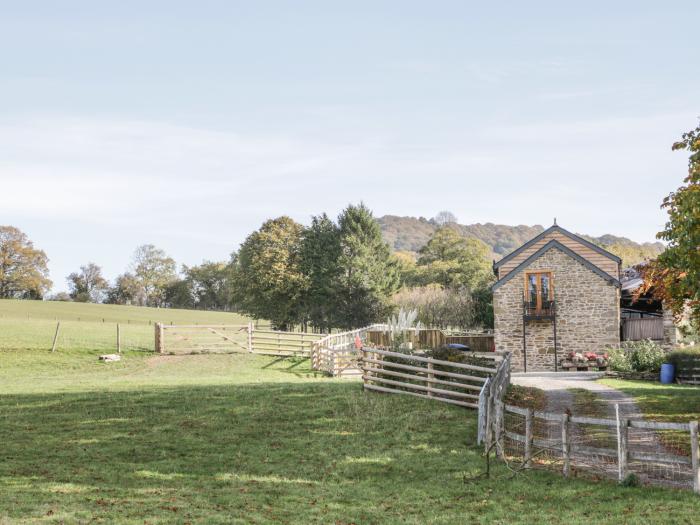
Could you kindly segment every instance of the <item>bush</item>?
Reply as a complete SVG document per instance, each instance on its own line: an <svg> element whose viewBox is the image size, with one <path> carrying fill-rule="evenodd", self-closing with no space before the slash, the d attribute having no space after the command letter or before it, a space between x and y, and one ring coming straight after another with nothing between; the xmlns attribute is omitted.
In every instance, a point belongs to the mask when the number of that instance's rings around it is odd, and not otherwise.
<svg viewBox="0 0 700 525"><path fill-rule="evenodd" d="M629 354L624 348L614 348L609 351L609 359L608 361L610 369L619 372L629 373L633 371L630 361Z"/></svg>
<svg viewBox="0 0 700 525"><path fill-rule="evenodd" d="M658 372L662 364L668 360L666 354L660 346L650 340L646 340L635 342L625 342L620 348L612 349L609 353L609 364L611 369L620 372Z"/></svg>
<svg viewBox="0 0 700 525"><path fill-rule="evenodd" d="M674 364L676 369L676 374L681 374L686 371L691 371L688 369L700 368L700 346L695 346L690 348L674 351L667 354L667 362Z"/></svg>

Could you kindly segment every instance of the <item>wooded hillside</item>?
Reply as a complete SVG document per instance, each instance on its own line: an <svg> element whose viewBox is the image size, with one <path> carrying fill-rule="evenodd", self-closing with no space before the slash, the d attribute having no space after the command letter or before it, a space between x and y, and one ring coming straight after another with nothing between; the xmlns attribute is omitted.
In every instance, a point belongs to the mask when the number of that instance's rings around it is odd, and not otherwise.
<svg viewBox="0 0 700 525"><path fill-rule="evenodd" d="M525 225L512 226L486 223L465 225L457 224L452 225L462 234L467 237L480 239L490 247L493 253L493 258L497 260L538 234L545 229L540 225L529 226ZM416 252L427 243L430 237L440 225L432 219L386 215L378 218L384 238L394 250ZM627 238L608 234L597 237L580 234L588 240L609 250L623 258L623 265L635 264L647 258L655 258L665 247L659 242L637 243Z"/></svg>

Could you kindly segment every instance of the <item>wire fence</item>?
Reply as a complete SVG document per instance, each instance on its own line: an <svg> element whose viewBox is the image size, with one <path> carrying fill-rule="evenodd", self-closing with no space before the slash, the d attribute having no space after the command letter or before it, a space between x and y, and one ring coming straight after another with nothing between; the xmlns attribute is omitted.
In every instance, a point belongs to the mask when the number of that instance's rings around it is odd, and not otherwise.
<svg viewBox="0 0 700 525"><path fill-rule="evenodd" d="M696 490L700 494L700 468L698 464L698 423L671 423L627 419L618 414L616 420L574 416L568 413L556 414L496 403L492 429L497 452L512 469L525 468L555 470L569 476L615 479L623 483L635 477L641 483Z"/></svg>
<svg viewBox="0 0 700 525"><path fill-rule="evenodd" d="M0 319L0 350L26 351L30 350L65 351L69 350L96 351L107 353L122 351L154 351L154 327L147 324L131 324L103 322L68 321Z"/></svg>

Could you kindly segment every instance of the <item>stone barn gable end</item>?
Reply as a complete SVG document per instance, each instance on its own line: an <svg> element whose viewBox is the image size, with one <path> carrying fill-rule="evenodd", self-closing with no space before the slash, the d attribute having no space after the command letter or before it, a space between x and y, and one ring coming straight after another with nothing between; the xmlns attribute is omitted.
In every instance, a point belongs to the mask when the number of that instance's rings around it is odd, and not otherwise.
<svg viewBox="0 0 700 525"><path fill-rule="evenodd" d="M494 264L494 270L499 279L493 286L496 350L512 352L513 369L521 371L554 370L565 355L571 352L603 351L606 347L620 343L620 258L555 225Z"/></svg>

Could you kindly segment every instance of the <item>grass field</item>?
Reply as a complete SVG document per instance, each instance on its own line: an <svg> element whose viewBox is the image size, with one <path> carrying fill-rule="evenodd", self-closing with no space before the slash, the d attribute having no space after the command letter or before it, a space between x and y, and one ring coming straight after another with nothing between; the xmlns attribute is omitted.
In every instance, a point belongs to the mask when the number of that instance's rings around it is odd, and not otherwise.
<svg viewBox="0 0 700 525"><path fill-rule="evenodd" d="M490 479L469 480L484 470L480 449L475 447L475 412L411 397L363 393L359 382L326 378L310 371L307 361L277 361L267 356L241 355L154 356L145 352L126 351L121 363L98 363L96 348L66 348L56 353L14 345L0 349L0 523L293 523L640 523L644 522L691 523L697 516L700 500L691 493L657 489L619 487L607 482L594 483L543 472L527 472L513 479L505 468L497 465Z"/></svg>
<svg viewBox="0 0 700 525"><path fill-rule="evenodd" d="M668 421L685 422L693 420L700 420L700 387L688 385L664 385L658 382L646 381L638 381L611 379L604 379L600 382L618 389L626 393L634 398L642 411L648 418L661 421Z"/></svg>
<svg viewBox="0 0 700 525"><path fill-rule="evenodd" d="M250 319L234 313L152 308L131 306L39 301L0 300L0 350L23 350L30 349L43 350L51 348L57 322L61 323L57 347L58 351L85 350L98 350L103 353L116 351L116 324L120 323L122 348L129 350L141 350L152 351L154 347L154 323L159 322L167 324L246 324Z"/></svg>

